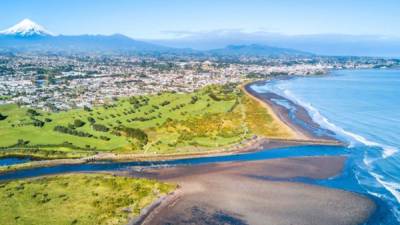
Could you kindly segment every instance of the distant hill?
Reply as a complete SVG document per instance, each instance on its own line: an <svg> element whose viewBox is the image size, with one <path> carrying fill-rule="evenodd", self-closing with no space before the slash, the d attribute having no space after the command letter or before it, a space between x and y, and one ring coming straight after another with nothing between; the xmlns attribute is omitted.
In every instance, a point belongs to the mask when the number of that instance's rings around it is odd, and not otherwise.
<svg viewBox="0 0 400 225"><path fill-rule="evenodd" d="M253 44L249 44L251 45L229 45L225 48L215 49L207 51L209 53L214 55L225 56L258 56L262 57L275 56L309 56L313 54L309 53L292 49L273 47L265 45Z"/></svg>
<svg viewBox="0 0 400 225"><path fill-rule="evenodd" d="M116 34L118 35L105 36L103 35L90 35L68 36L58 35L60 36L41 36L37 35L20 37L21 36L0 35L0 49L3 49L19 51L55 51L94 52L98 51L113 52L146 51L164 51L170 49L170 48L135 40L125 36Z"/></svg>
<svg viewBox="0 0 400 225"><path fill-rule="evenodd" d="M335 34L294 35L288 35L276 33L262 32L263 31L250 33L233 30L221 30L219 31L214 31L193 33L189 33L185 36L180 38L161 40L149 40L149 42L175 48L190 48L200 50L207 50L221 48L230 45L248 45L255 44L272 46L282 48L294 49L307 52L311 52L318 55L337 56L366 56L391 57L400 58L400 37L388 37L376 35L357 35Z"/></svg>
<svg viewBox="0 0 400 225"><path fill-rule="evenodd" d="M136 53L143 54L147 53L158 54L169 54L199 56L232 56L236 57L241 56L260 56L264 57L273 56L298 56L311 55L310 53L299 51L294 49L273 47L267 45L257 44L231 45L221 48L210 50L195 50L188 48L179 48L167 47L157 44L144 41L135 40L129 37L120 34L110 35L78 35L74 36L60 35L55 35L40 25L28 19L25 19L17 24L7 29L0 32L0 51L31 52L46 52L99 53L103 54L110 53Z"/></svg>

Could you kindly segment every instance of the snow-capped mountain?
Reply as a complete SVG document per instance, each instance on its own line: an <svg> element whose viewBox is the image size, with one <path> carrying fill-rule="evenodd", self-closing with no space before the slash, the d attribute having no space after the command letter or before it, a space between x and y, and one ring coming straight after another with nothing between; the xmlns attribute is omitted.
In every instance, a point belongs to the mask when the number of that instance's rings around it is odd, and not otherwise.
<svg viewBox="0 0 400 225"><path fill-rule="evenodd" d="M42 26L28 19L25 19L17 24L7 29L0 32L0 51L23 51L46 52L117 52L145 52L164 51L169 49L169 48L132 39L126 36L117 34L113 35L76 35L72 36L66 35L55 35L51 32L47 30Z"/></svg>
<svg viewBox="0 0 400 225"><path fill-rule="evenodd" d="M24 36L22 37L33 36L53 36L53 34L45 29L44 27L28 19L23 20L17 24L5 30L1 31L0 30L0 34L7 35Z"/></svg>

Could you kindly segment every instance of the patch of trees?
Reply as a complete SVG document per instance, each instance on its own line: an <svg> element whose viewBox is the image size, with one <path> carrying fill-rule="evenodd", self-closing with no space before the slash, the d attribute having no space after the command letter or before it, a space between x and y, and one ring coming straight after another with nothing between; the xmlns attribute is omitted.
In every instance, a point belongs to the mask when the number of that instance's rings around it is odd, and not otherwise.
<svg viewBox="0 0 400 225"><path fill-rule="evenodd" d="M152 120L157 118L154 116L150 117L136 117L131 119L131 121L138 121L142 122Z"/></svg>
<svg viewBox="0 0 400 225"><path fill-rule="evenodd" d="M32 122L33 126L38 127L43 127L45 123L46 122L33 118L32 117Z"/></svg>
<svg viewBox="0 0 400 225"><path fill-rule="evenodd" d="M210 92L209 97L215 101L219 101L222 100L215 95L217 94L212 93L211 94Z"/></svg>
<svg viewBox="0 0 400 225"><path fill-rule="evenodd" d="M9 116L5 115L4 115L0 113L0 121L4 120Z"/></svg>
<svg viewBox="0 0 400 225"><path fill-rule="evenodd" d="M84 126L86 123L83 121L79 119L75 119L77 120L74 120L74 124L73 124L75 128L78 128Z"/></svg>
<svg viewBox="0 0 400 225"><path fill-rule="evenodd" d="M166 100L164 101L161 103L160 102L160 106L165 106L170 104L170 101Z"/></svg>
<svg viewBox="0 0 400 225"><path fill-rule="evenodd" d="M198 97L196 96L192 96L191 99L190 104L194 104L198 101Z"/></svg>
<svg viewBox="0 0 400 225"><path fill-rule="evenodd" d="M90 107L86 106L84 106L84 111L90 112L93 111Z"/></svg>
<svg viewBox="0 0 400 225"><path fill-rule="evenodd" d="M40 116L40 113L33 109L28 109L26 113L28 116L32 117L36 116Z"/></svg>
<svg viewBox="0 0 400 225"><path fill-rule="evenodd" d="M148 140L148 137L146 133L140 129L136 128L123 127L119 127L118 130L118 131L122 132L128 137L136 139L142 143L143 145L147 144Z"/></svg>
<svg viewBox="0 0 400 225"><path fill-rule="evenodd" d="M108 130L110 129L106 126L101 124L93 124L92 127L95 131L106 132L110 131Z"/></svg>
<svg viewBox="0 0 400 225"><path fill-rule="evenodd" d="M58 125L54 127L54 131L58 132L72 135L82 137L93 137L93 135L89 133L81 131L76 130L69 127L61 126L62 125Z"/></svg>
<svg viewBox="0 0 400 225"><path fill-rule="evenodd" d="M186 106L185 105L184 103L181 104L177 105L171 109L173 111L178 110Z"/></svg>
<svg viewBox="0 0 400 225"><path fill-rule="evenodd" d="M97 121L92 117L88 117L87 119L90 124L93 124Z"/></svg>
<svg viewBox="0 0 400 225"><path fill-rule="evenodd" d="M108 137L104 136L100 136L101 141L102 140L108 141L111 139Z"/></svg>
<svg viewBox="0 0 400 225"><path fill-rule="evenodd" d="M140 104L140 101L134 96L133 96L128 99L128 100L130 104L135 105Z"/></svg>

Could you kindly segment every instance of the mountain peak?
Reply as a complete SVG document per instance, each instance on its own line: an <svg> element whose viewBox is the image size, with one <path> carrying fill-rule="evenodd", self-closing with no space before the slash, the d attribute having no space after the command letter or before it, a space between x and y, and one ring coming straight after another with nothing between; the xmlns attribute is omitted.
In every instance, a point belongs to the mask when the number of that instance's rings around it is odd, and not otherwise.
<svg viewBox="0 0 400 225"><path fill-rule="evenodd" d="M29 19L24 19L17 24L7 29L0 32L0 34L8 35L25 36L23 37L30 36L35 36L37 35L42 36L46 36L53 35L52 33L48 31L42 26L34 22Z"/></svg>

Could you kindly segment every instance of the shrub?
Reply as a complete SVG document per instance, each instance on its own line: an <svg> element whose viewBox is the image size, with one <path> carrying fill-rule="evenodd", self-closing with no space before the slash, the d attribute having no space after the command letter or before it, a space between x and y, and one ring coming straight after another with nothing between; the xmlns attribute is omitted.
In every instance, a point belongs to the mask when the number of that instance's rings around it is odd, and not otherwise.
<svg viewBox="0 0 400 225"><path fill-rule="evenodd" d="M88 117L87 119L89 123L93 124L97 121L92 117Z"/></svg>
<svg viewBox="0 0 400 225"><path fill-rule="evenodd" d="M106 126L101 124L93 124L92 127L94 130L102 132L108 132L109 130L110 129Z"/></svg>
<svg viewBox="0 0 400 225"><path fill-rule="evenodd" d="M74 120L74 127L77 128L84 126L86 123L83 121L79 119L75 119L77 120Z"/></svg>
<svg viewBox="0 0 400 225"><path fill-rule="evenodd" d="M0 121L4 120L9 116L4 115L3 116L0 112Z"/></svg>

